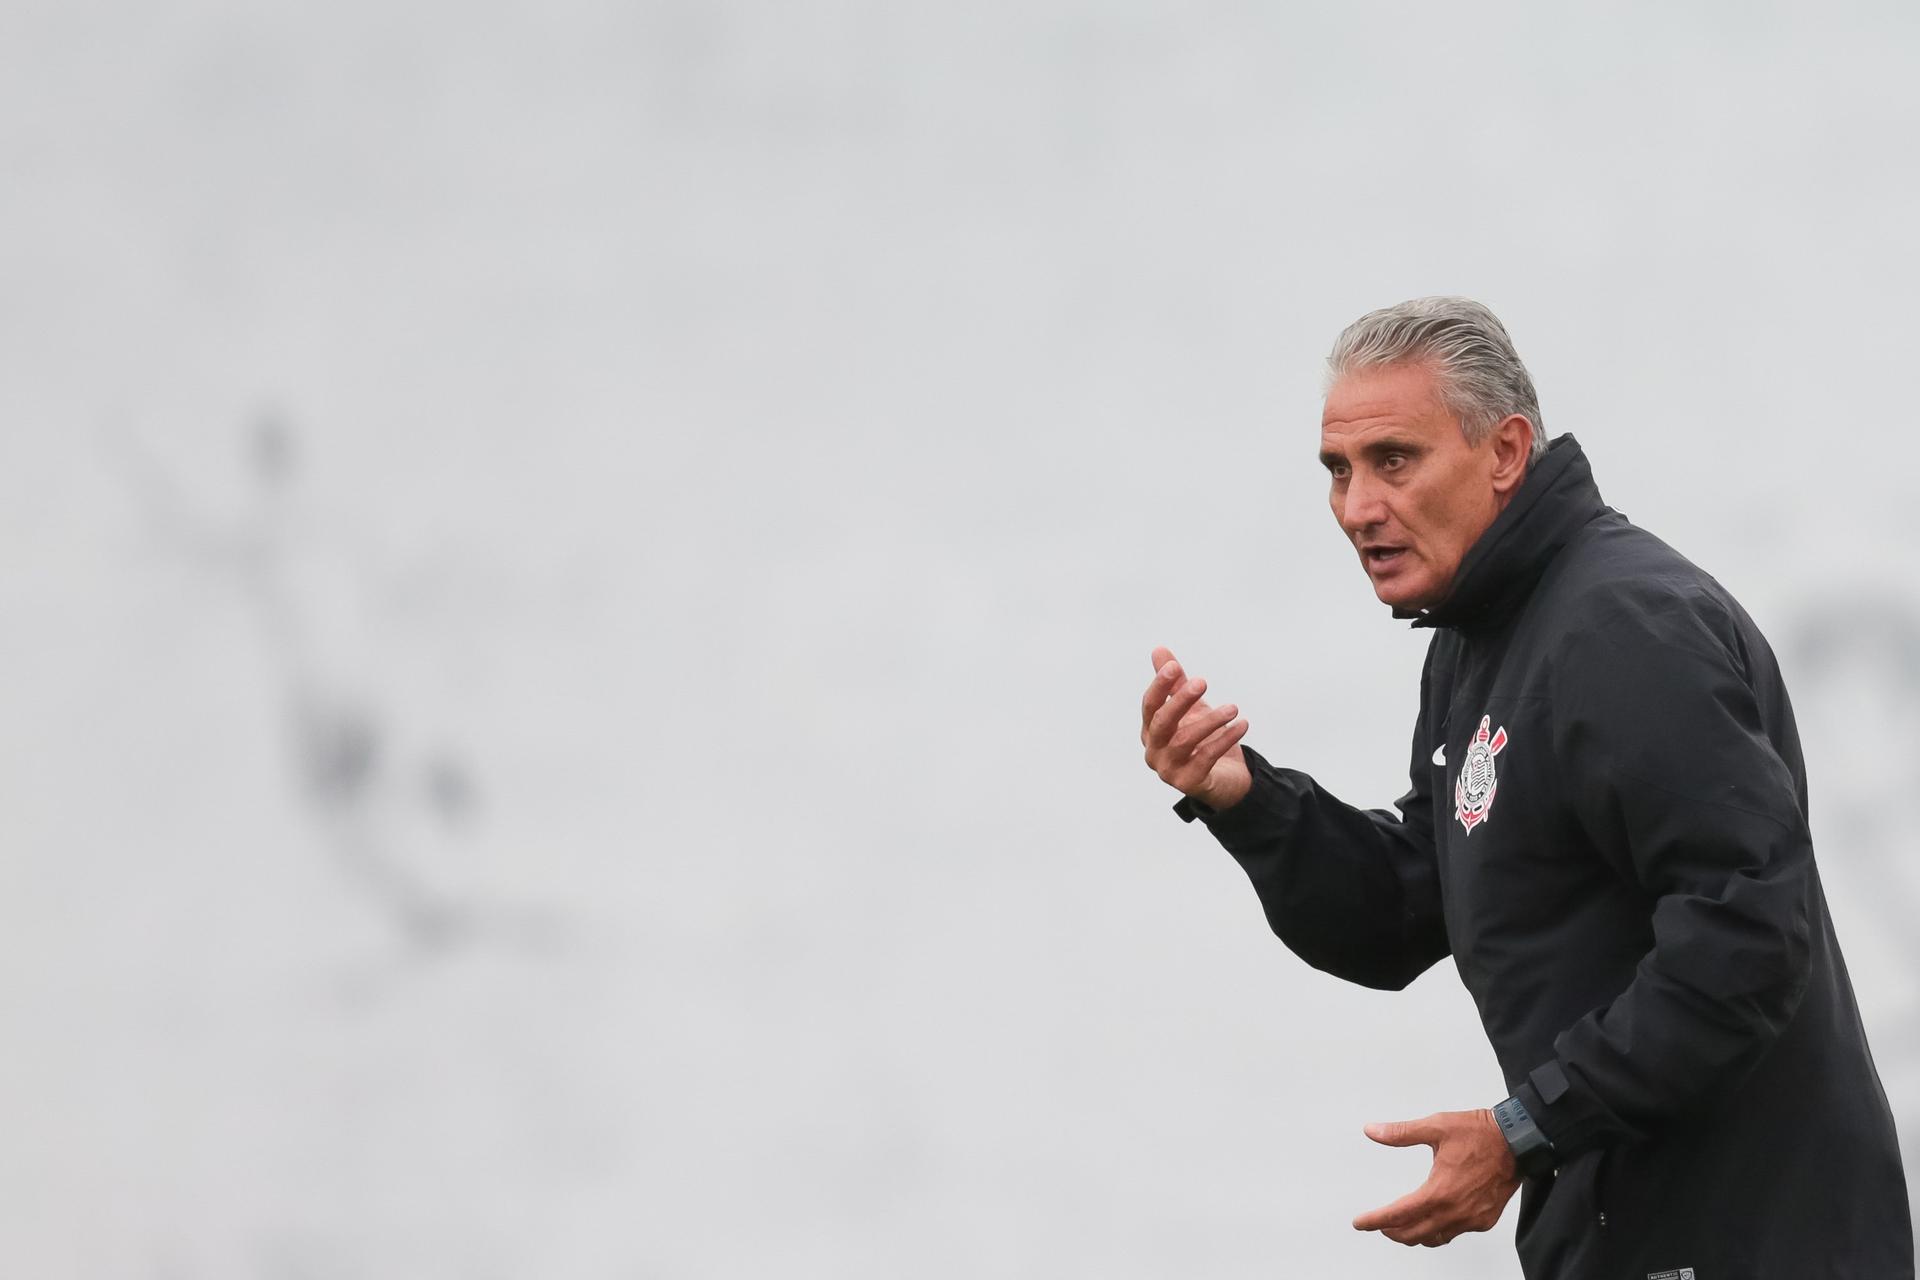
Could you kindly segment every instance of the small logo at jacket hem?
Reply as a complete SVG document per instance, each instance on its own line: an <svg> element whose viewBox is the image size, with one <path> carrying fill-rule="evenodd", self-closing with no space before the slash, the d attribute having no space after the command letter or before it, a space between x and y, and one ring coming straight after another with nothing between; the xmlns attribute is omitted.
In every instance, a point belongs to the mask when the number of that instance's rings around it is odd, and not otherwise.
<svg viewBox="0 0 1920 1280"><path fill-rule="evenodd" d="M1689 1267L1675 1270L1666 1270L1648 1274L1647 1280L1696 1280L1695 1270Z"/></svg>

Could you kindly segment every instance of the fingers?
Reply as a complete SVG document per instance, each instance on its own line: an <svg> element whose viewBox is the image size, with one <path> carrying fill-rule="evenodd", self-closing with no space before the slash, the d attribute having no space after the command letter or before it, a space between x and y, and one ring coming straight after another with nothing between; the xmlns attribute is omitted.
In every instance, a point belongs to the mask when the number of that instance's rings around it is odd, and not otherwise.
<svg viewBox="0 0 1920 1280"><path fill-rule="evenodd" d="M1383 1145L1394 1147L1406 1147L1416 1145L1436 1145L1442 1136L1440 1128L1435 1122L1435 1116L1416 1120L1396 1122L1372 1123L1364 1126L1365 1135Z"/></svg>
<svg viewBox="0 0 1920 1280"><path fill-rule="evenodd" d="M1181 677L1178 662L1170 662L1158 671L1142 698L1143 736L1150 732L1154 717L1168 700L1170 694Z"/></svg>
<svg viewBox="0 0 1920 1280"><path fill-rule="evenodd" d="M1147 733L1154 715L1166 701L1169 693L1182 676L1182 668L1166 648L1155 648L1156 672L1142 699L1143 739Z"/></svg>
<svg viewBox="0 0 1920 1280"><path fill-rule="evenodd" d="M1194 677L1177 688L1150 720L1147 735L1150 744L1174 747L1185 752L1224 722L1217 717L1227 708L1210 708L1200 698L1208 686L1204 678Z"/></svg>
<svg viewBox="0 0 1920 1280"><path fill-rule="evenodd" d="M1436 1247L1449 1242L1464 1230L1471 1230L1456 1219L1428 1188L1423 1187L1397 1201L1356 1218L1353 1224L1356 1230L1378 1231L1387 1238L1403 1245Z"/></svg>
<svg viewBox="0 0 1920 1280"><path fill-rule="evenodd" d="M1356 1218L1353 1224L1356 1230L1378 1231L1387 1238L1403 1245L1435 1247L1446 1244L1464 1231L1477 1229L1458 1220L1424 1187L1392 1203Z"/></svg>
<svg viewBox="0 0 1920 1280"><path fill-rule="evenodd" d="M1196 699L1205 682L1195 681L1166 704L1145 733L1148 763L1164 781L1189 794L1208 777L1216 760L1245 732L1244 724L1234 729L1238 709L1232 704L1210 709ZM1203 754L1198 748L1216 733L1222 736Z"/></svg>
<svg viewBox="0 0 1920 1280"><path fill-rule="evenodd" d="M1189 766L1195 769L1210 772L1213 764L1244 737L1249 729L1249 721L1237 718L1237 708L1231 703L1209 713L1207 718L1217 725L1194 748L1188 759Z"/></svg>
<svg viewBox="0 0 1920 1280"><path fill-rule="evenodd" d="M1199 700L1206 687L1204 678L1195 677L1178 682L1159 706L1148 717L1143 733L1143 739L1149 747L1165 746L1169 744L1185 718Z"/></svg>
<svg viewBox="0 0 1920 1280"><path fill-rule="evenodd" d="M1403 1228L1383 1230L1381 1234L1397 1243L1409 1246L1439 1247L1449 1243L1463 1233L1456 1225L1452 1225L1439 1218L1427 1218Z"/></svg>
<svg viewBox="0 0 1920 1280"><path fill-rule="evenodd" d="M1403 1230L1427 1219L1431 1205L1431 1194L1424 1186L1387 1205L1360 1215L1353 1220L1354 1229L1362 1231L1384 1231Z"/></svg>

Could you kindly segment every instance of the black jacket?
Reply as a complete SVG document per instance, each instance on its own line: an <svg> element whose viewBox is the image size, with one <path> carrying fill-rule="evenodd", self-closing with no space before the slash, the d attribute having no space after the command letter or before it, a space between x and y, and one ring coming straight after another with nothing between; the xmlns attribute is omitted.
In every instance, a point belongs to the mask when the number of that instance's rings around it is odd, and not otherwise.
<svg viewBox="0 0 1920 1280"><path fill-rule="evenodd" d="M1809 837L1806 776L1789 702L1772 652L1746 612L1712 577L1602 503L1579 443L1560 436L1464 560L1448 599L1413 625L1433 627L1401 816L1348 807L1301 774L1246 751L1253 791L1221 813L1182 799L1175 812L1201 818L1249 874L1273 930L1310 965L1361 985L1398 989L1450 953L1493 1045L1506 1082L1557 1148L1561 1167L1522 1186L1517 1242L1526 1277L1635 1279L1691 1269L1698 1280L1913 1277L1913 1235L1896 1136L1822 890Z"/></svg>

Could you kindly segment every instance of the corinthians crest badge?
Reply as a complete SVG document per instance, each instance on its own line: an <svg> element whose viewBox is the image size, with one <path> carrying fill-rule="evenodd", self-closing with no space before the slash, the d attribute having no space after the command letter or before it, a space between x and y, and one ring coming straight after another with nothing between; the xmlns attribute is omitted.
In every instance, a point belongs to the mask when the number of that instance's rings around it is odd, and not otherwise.
<svg viewBox="0 0 1920 1280"><path fill-rule="evenodd" d="M1476 733L1468 745L1466 755L1458 771L1455 796L1456 804L1455 815L1469 834L1474 827L1488 818L1497 787L1496 756L1507 746L1508 736L1503 726L1489 736L1490 716L1483 715Z"/></svg>

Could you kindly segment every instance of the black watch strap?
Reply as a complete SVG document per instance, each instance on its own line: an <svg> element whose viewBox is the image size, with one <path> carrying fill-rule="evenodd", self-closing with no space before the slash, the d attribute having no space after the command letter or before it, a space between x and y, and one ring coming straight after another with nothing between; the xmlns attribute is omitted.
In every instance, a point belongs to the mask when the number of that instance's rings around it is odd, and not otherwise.
<svg viewBox="0 0 1920 1280"><path fill-rule="evenodd" d="M1539 1176L1550 1172L1558 1162L1557 1154L1551 1142L1516 1098L1509 1097L1493 1107L1493 1115L1514 1156L1519 1171L1525 1176Z"/></svg>

